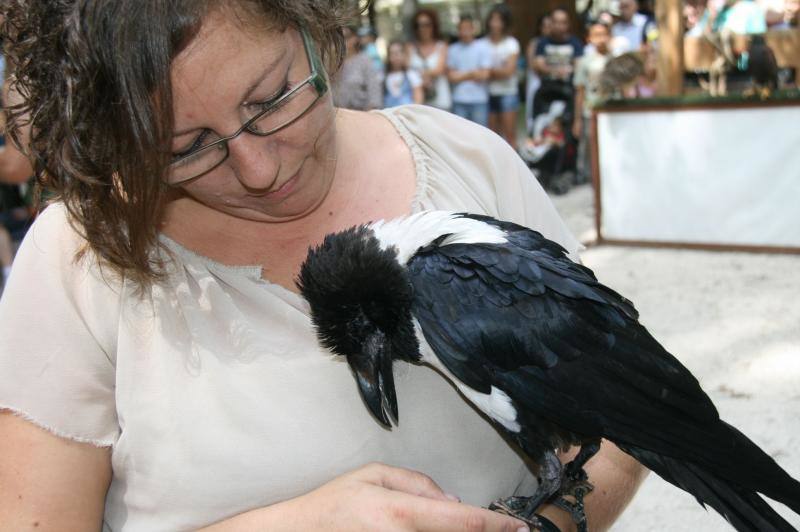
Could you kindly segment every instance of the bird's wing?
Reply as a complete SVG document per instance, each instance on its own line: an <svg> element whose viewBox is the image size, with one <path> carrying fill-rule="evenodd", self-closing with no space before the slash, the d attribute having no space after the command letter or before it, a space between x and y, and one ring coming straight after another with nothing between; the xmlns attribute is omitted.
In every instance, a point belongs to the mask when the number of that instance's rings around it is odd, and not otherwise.
<svg viewBox="0 0 800 532"><path fill-rule="evenodd" d="M486 219L508 233L509 244L458 244L421 249L409 263L409 274L415 293L414 312L426 340L443 364L463 383L486 394L493 385L507 393L516 404L575 433L608 438L617 443L640 446L667 454L697 452L692 434L719 420L717 411L690 371L659 345L637 320L638 316L631 303L598 282L590 269L569 260L564 249L536 232L520 226Z"/></svg>

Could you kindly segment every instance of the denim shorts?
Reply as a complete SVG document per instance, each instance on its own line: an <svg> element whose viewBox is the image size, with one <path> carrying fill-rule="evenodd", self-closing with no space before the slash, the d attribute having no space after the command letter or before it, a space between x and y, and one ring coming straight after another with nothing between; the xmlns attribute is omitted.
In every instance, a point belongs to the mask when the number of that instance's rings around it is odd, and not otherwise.
<svg viewBox="0 0 800 532"><path fill-rule="evenodd" d="M512 94L508 95L489 95L489 109L490 113L499 113L517 111L520 105L519 96L516 94Z"/></svg>
<svg viewBox="0 0 800 532"><path fill-rule="evenodd" d="M472 121L485 127L488 127L488 118L489 108L487 103L464 103L454 102L452 110L453 113L461 117Z"/></svg>

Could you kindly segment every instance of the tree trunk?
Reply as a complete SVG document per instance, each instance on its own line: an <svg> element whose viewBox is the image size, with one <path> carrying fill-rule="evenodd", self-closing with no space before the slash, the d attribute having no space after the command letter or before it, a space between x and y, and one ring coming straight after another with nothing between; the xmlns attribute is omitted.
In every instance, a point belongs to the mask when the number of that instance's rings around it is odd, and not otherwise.
<svg viewBox="0 0 800 532"><path fill-rule="evenodd" d="M683 42L684 30L682 20L682 0L659 0L656 4L656 17L659 33L658 70L657 76L658 82L658 93L662 96L680 96L683 92L684 68L684 53Z"/></svg>

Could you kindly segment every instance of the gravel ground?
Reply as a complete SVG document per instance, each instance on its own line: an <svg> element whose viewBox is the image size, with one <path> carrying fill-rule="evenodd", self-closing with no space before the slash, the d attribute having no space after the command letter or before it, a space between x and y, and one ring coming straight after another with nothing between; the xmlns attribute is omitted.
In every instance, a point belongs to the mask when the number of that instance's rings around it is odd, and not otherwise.
<svg viewBox="0 0 800 532"><path fill-rule="evenodd" d="M599 279L633 301L641 314L641 321L661 343L694 373L717 406L722 418L739 428L774 458L794 477L800 478L800 256L789 255L650 249L610 246L590 246L582 254L583 262L594 270ZM733 529L715 512L703 510L692 497L651 474L632 503L612 530L618 532L675 531L725 531ZM554 203L573 232L585 243L593 239L593 193L589 184L572 189L567 195L553 197ZM776 508L794 526L800 529L800 517L777 503Z"/></svg>

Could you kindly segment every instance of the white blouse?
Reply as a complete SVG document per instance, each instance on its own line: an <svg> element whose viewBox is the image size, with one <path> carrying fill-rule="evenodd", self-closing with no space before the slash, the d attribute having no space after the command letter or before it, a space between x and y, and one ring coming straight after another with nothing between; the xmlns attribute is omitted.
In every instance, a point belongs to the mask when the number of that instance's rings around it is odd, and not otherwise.
<svg viewBox="0 0 800 532"><path fill-rule="evenodd" d="M426 57L422 57L421 53L416 45L412 45L409 61L409 68L422 74L425 70L432 70L436 68L441 60L441 56L446 53L444 42L437 42L434 51ZM444 110L449 110L452 106L452 98L450 85L445 73L435 77L433 84L435 89L435 97L424 103Z"/></svg>
<svg viewBox="0 0 800 532"><path fill-rule="evenodd" d="M245 511L300 495L363 463L377 461L420 470L468 503L482 505L523 488L529 492L536 483L524 463L484 418L477 414L442 377L427 367L395 364L400 425L390 431L380 426L364 407L348 365L318 346L303 298L260 277L261 266L227 266L195 254L163 236L164 251L173 257L168 278L139 294L133 283L99 267L90 252L77 262L74 255L86 244L70 225L64 205L54 204L41 213L21 246L0 305L0 405L60 436L112 448L113 477L105 505L104 530L125 531L185 530L201 527ZM378 112L390 120L410 148L416 168L417 191L412 210L445 209L485 213L534 227L575 254L578 247L528 168L502 140L488 130L431 107L407 106Z"/></svg>

